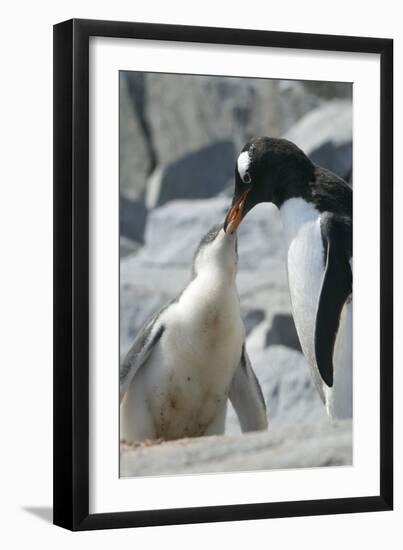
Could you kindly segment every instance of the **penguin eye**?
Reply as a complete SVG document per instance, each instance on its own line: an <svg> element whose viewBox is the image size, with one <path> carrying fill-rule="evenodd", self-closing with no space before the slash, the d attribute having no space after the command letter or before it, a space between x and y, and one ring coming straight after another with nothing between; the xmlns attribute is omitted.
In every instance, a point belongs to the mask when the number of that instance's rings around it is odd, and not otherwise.
<svg viewBox="0 0 403 550"><path fill-rule="evenodd" d="M251 178L249 173L247 172L246 171L243 177L243 182L247 184L250 184L251 182Z"/></svg>

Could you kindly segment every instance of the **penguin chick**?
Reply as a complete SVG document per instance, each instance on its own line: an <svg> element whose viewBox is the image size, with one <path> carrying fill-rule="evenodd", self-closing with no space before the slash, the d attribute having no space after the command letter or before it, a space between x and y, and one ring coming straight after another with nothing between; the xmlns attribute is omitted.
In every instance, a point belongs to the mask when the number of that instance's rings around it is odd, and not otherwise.
<svg viewBox="0 0 403 550"><path fill-rule="evenodd" d="M227 404L229 397L237 414L243 431L250 431L267 429L266 407L259 383L252 369L245 347L245 330L241 319L239 300L235 283L238 256L236 234L225 233L222 224L212 227L201 241L194 256L192 270L192 279L179 295L159 311L140 331L120 367L120 438L130 442L141 440L161 438L171 440L186 437L194 437L224 433Z"/></svg>

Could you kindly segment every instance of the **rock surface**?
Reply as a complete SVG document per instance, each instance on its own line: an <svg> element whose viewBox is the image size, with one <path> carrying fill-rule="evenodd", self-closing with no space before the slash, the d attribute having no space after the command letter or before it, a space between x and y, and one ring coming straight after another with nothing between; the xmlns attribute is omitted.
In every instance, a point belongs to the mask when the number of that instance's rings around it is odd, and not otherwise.
<svg viewBox="0 0 403 550"><path fill-rule="evenodd" d="M147 189L146 202L148 208L154 208L175 199L195 199L213 197L223 190L232 178L236 155L233 141L217 141L194 152L190 153L159 169L151 176Z"/></svg>
<svg viewBox="0 0 403 550"><path fill-rule="evenodd" d="M259 380L265 400L270 429L275 426L290 424L322 423L327 422L327 418L324 407L314 387L308 366L302 353L283 346L271 346L267 348L260 347L259 343L251 334L248 338L246 343L249 356L255 373ZM226 433L232 434L240 433L239 423L233 407L229 405L227 414Z"/></svg>
<svg viewBox="0 0 403 550"><path fill-rule="evenodd" d="M120 191L121 195L133 200L139 199L143 196L148 176L153 168L150 156L147 137L144 132L140 120L138 105L134 100L131 92L129 79L125 78L120 78L120 99L119 122L119 175ZM135 73L137 79L141 78L138 73Z"/></svg>
<svg viewBox="0 0 403 550"><path fill-rule="evenodd" d="M120 80L121 93L120 106L120 185L122 194L133 199L142 197L147 187L147 180L153 172L190 155L216 142L231 141L235 151L239 151L246 141L256 135L267 135L279 137L287 133L303 116L334 98L351 100L351 84L340 83L233 78L229 77L180 75L130 72L123 71ZM223 163L233 172L233 165L230 160L223 159Z"/></svg>
<svg viewBox="0 0 403 550"><path fill-rule="evenodd" d="M221 472L264 470L352 465L352 441L351 422L345 421L333 424L301 425L288 426L284 428L274 428L267 432L255 432L240 436L215 436L191 439L185 439L148 446L142 445L134 448L125 445L121 445L120 473L121 477L148 476Z"/></svg>
<svg viewBox="0 0 403 550"><path fill-rule="evenodd" d="M299 351L301 351L301 347L292 314L284 313L276 313L273 317L270 329L266 335L265 346L267 347L275 345L283 345Z"/></svg>
<svg viewBox="0 0 403 550"><path fill-rule="evenodd" d="M311 159L316 164L334 172L341 177L348 179L352 172L352 101L336 99L328 102L318 107L306 115L287 133L286 137L297 144Z"/></svg>
<svg viewBox="0 0 403 550"><path fill-rule="evenodd" d="M277 81L208 76L146 74L148 105L145 113L149 121L160 165L165 164L214 142L229 139L233 141L237 151L253 134L267 132L278 135L284 131L281 107L281 95L278 91Z"/></svg>
<svg viewBox="0 0 403 550"><path fill-rule="evenodd" d="M143 243L147 216L147 210L143 201L139 200L131 200L122 195L120 196L119 207L120 211L119 224L120 236L126 237L126 238L138 243Z"/></svg>

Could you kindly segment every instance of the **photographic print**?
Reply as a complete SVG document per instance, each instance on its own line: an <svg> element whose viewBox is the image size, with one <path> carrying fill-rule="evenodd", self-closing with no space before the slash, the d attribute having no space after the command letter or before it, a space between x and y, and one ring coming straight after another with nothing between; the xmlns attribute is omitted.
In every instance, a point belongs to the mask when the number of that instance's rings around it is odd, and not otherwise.
<svg viewBox="0 0 403 550"><path fill-rule="evenodd" d="M341 466L352 465L353 448L352 281L352 146L352 83L119 71L120 365L120 477L127 477Z"/></svg>
<svg viewBox="0 0 403 550"><path fill-rule="evenodd" d="M73 530L85 530L391 510L393 506L393 104L393 43L392 39L74 19L54 26L54 463L54 524Z"/></svg>

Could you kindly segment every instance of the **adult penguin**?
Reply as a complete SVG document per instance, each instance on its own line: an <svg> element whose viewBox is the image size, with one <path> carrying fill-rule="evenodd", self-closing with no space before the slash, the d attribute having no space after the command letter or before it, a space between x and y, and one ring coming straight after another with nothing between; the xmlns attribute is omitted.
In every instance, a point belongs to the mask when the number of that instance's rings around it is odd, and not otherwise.
<svg viewBox="0 0 403 550"><path fill-rule="evenodd" d="M352 417L352 189L345 181L333 173L316 165L293 143L287 140L264 137L259 137L247 143L238 157L235 172L235 189L232 206L226 218L224 226L227 233L235 231L245 215L258 203L270 202L276 205L279 210L284 229L284 245L286 249L288 278L294 320L303 352L310 367L315 384L330 417L347 418Z"/></svg>

